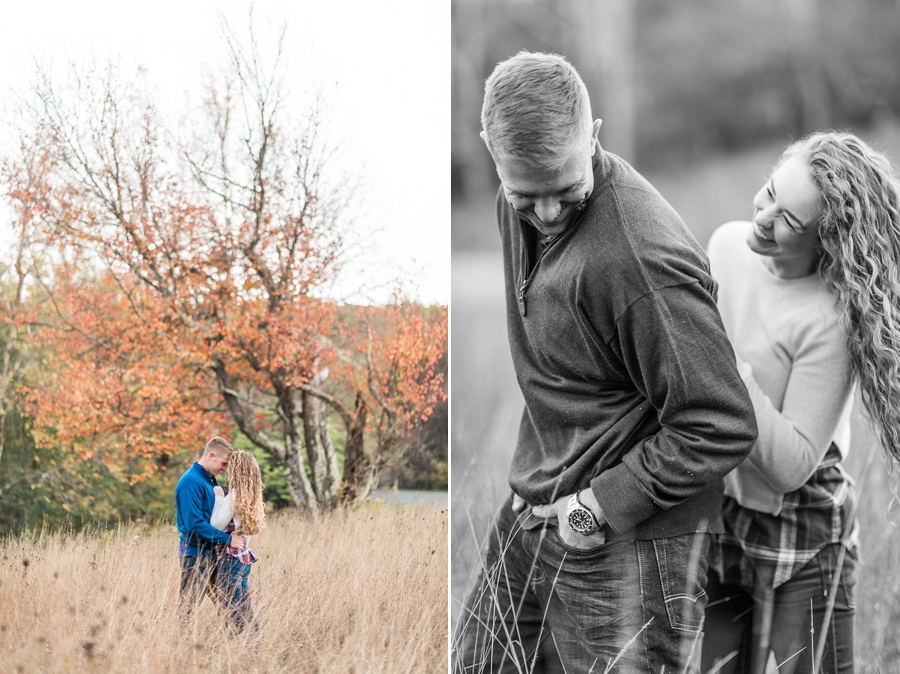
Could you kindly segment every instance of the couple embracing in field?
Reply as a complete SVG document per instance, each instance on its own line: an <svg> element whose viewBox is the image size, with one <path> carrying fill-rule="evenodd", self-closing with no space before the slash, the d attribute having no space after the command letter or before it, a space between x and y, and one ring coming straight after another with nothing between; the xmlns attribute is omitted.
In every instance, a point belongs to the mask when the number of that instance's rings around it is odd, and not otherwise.
<svg viewBox="0 0 900 674"><path fill-rule="evenodd" d="M239 631L259 630L252 608L248 582L251 565L259 559L249 547L250 536L259 533L265 525L261 472L254 456L248 452L234 449L229 442L220 437L214 437L207 442L202 456L180 479L176 487L177 527L180 533L179 554L181 565L180 593L183 610L189 615L207 594L223 607L231 624ZM215 477L224 472L228 472L229 492L227 496Z"/></svg>
<svg viewBox="0 0 900 674"><path fill-rule="evenodd" d="M500 178L497 217L503 249L509 345L525 405L509 476L512 492L491 523L480 580L468 592L453 638L454 673L531 671L543 652L554 651L565 672L763 672L773 655L782 672L852 672L857 538L852 482L841 466L850 446L850 410L857 385L891 462L900 454L900 183L888 160L851 133L817 132L789 146L752 201L752 220L726 223L715 232L705 252L673 209L628 163L602 148L585 86L575 69L560 55L522 53L499 64L486 82L481 131Z"/></svg>

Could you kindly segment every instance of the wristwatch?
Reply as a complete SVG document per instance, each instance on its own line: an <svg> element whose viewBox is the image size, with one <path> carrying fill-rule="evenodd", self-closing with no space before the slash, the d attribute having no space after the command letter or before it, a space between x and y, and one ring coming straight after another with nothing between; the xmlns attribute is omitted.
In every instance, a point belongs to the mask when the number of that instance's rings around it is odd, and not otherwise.
<svg viewBox="0 0 900 674"><path fill-rule="evenodd" d="M574 531L585 536L593 534L601 528L596 517L592 511L581 503L576 492L569 499L566 511L566 517L570 527Z"/></svg>

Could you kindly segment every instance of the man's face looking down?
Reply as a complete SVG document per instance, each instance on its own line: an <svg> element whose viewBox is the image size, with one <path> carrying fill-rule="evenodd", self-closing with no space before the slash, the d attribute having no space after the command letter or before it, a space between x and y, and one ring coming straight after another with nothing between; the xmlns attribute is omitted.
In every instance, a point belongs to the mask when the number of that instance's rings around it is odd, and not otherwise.
<svg viewBox="0 0 900 674"><path fill-rule="evenodd" d="M498 149L495 161L506 199L516 211L520 218L524 218L544 236L557 236L567 229L576 214L576 208L591 195L593 188L592 158L596 146L594 142L600 123L599 119L594 123L591 135L576 143L555 159L563 161L528 161L512 157ZM561 168L549 168L555 164Z"/></svg>
<svg viewBox="0 0 900 674"><path fill-rule="evenodd" d="M230 456L212 451L207 454L206 466L205 466L209 473L216 476L225 471L227 472Z"/></svg>

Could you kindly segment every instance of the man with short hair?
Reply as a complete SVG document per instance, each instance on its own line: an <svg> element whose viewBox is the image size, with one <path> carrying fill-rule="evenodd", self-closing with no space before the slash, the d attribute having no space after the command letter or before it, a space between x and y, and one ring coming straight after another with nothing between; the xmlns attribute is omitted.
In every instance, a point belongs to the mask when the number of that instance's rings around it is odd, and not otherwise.
<svg viewBox="0 0 900 674"><path fill-rule="evenodd" d="M214 437L207 442L202 458L180 477L175 492L177 515L177 527L180 533L179 554L181 561L181 574L180 591L181 601L188 613L201 601L206 593L217 601L215 573L218 556L224 545L242 549L245 545L244 536L228 534L213 527L210 522L215 500L214 488L218 486L216 476L226 471L233 448L228 441L220 437Z"/></svg>
<svg viewBox="0 0 900 674"><path fill-rule="evenodd" d="M600 119L593 122L587 90L574 68L560 55L522 53L499 64L486 82L481 134L495 162L501 185L496 208L503 249L509 342L525 406L509 476L512 494L493 520L480 582L468 595L457 628L453 658L455 672L508 672L531 669L540 642L550 635L566 672L624 672L694 672L699 660L705 602L706 564L709 533L721 530L722 477L744 459L756 438L755 416L715 305L716 288L703 250L668 203L624 160L600 148Z"/></svg>

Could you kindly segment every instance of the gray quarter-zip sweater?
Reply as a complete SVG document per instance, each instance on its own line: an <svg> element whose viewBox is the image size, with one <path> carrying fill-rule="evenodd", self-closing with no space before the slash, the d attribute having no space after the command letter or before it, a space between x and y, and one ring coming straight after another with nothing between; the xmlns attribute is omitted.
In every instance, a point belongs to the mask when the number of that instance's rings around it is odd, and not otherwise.
<svg viewBox="0 0 900 674"><path fill-rule="evenodd" d="M735 358L716 307L716 289L704 252L675 211L629 164L597 146L593 161L595 187L568 230L541 246L536 245L537 230L517 216L500 191L497 211L503 247L509 340L516 374L526 402L509 477L511 488L534 506L591 486L615 536L646 540L701 530L719 531L723 477L749 454L757 433L752 403L735 365Z"/></svg>

